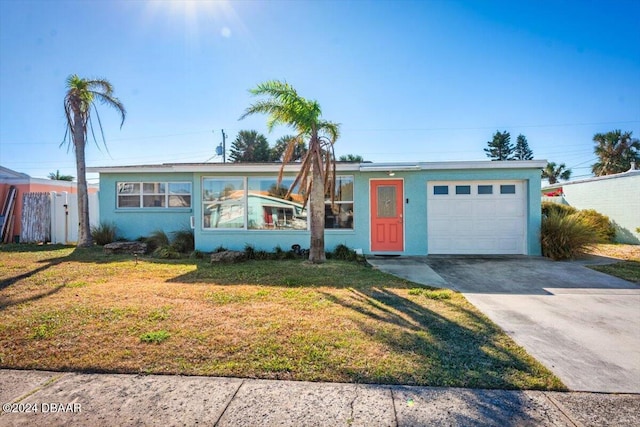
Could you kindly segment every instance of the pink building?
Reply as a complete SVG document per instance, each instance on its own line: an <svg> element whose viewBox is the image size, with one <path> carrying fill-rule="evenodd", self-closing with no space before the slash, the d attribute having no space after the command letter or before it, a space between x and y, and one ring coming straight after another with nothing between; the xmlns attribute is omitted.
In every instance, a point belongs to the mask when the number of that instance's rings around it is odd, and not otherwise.
<svg viewBox="0 0 640 427"><path fill-rule="evenodd" d="M55 192L59 193L66 192L70 194L77 194L77 182L61 181L39 178L33 178L26 174L14 171L10 169L0 166L0 210L5 201L11 186L15 186L17 190L17 196L15 202L13 221L12 241L14 236L19 236L21 231L22 205L22 198L23 194L31 192ZM93 186L89 186L89 194L97 193L98 188Z"/></svg>

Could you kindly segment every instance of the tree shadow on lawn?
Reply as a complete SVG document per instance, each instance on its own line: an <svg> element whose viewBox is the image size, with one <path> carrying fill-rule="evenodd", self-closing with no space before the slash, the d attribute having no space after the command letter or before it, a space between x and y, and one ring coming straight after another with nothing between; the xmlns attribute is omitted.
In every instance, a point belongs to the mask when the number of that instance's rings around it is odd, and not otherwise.
<svg viewBox="0 0 640 427"><path fill-rule="evenodd" d="M20 281L25 280L39 273L47 270L54 266L61 264L67 260L67 256L36 261L38 264L42 264L41 266L15 276L4 279L0 281L0 292L1 292ZM57 292L64 287L64 285L60 285L52 289L48 289L34 295L16 300L7 301L5 296L0 295L0 311L8 307L19 304L37 300L51 295Z"/></svg>
<svg viewBox="0 0 640 427"><path fill-rule="evenodd" d="M71 253L67 255L34 261L33 263L39 266L25 272L0 280L0 292L22 281L30 278L51 268L67 262L109 263L121 261L129 258L128 256L110 257L104 256L104 258L97 257L95 248L86 249L80 248L75 248ZM38 300L53 295L65 287L64 283L52 288L49 287L27 297L9 300L7 297L0 294L0 310L16 305ZM63 249L70 249L73 247L60 245L40 245L13 244L3 246L0 252L23 253L34 253L60 250Z"/></svg>
<svg viewBox="0 0 640 427"><path fill-rule="evenodd" d="M358 382L378 382L392 384L427 384L431 386L502 389L543 389L566 390L561 382L511 341L498 326L480 314L451 302L438 300L455 313L454 318L459 320L453 321L411 300L384 289L372 288L368 290L351 290L351 297L339 297L333 294L323 293L326 299L365 316L355 316L354 320L360 329L372 339L390 348L393 353L402 354L414 360L419 368L410 373L395 371L393 366L386 372L374 373L375 378L363 376L356 371L344 372ZM377 322L383 322L387 327L380 328Z"/></svg>
<svg viewBox="0 0 640 427"><path fill-rule="evenodd" d="M172 283L229 285L238 284L284 287L329 287L338 289L377 286L408 288L416 285L411 282L375 271L356 262L331 260L321 264L313 264L301 259L294 260L251 260L240 263L230 264L210 264L204 261L190 263L196 266L194 270L167 280Z"/></svg>

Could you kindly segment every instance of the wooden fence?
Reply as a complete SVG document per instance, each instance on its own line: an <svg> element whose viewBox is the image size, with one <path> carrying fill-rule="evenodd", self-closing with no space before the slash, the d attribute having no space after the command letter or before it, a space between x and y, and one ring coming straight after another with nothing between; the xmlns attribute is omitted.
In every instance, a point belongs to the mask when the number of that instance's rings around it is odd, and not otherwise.
<svg viewBox="0 0 640 427"><path fill-rule="evenodd" d="M23 198L21 228L20 241L24 243L45 242L51 241L51 197L50 193L24 193Z"/></svg>

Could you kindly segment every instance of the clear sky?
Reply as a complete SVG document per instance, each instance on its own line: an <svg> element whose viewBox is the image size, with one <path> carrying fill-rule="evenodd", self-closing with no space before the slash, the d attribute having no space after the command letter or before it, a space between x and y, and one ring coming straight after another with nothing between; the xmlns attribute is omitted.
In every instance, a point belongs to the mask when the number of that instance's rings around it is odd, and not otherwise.
<svg viewBox="0 0 640 427"><path fill-rule="evenodd" d="M289 130L281 128L268 135L264 115L237 120L253 99L247 90L268 79L284 79L293 85L301 95L319 101L325 119L341 123L342 135L335 146L337 154L358 154L371 161L434 161L487 159L483 150L496 130L525 134L536 158L565 163L578 176L587 176L594 161L592 135L620 128L640 135L640 0L518 1L475 0L375 1L55 1L0 0L0 165L41 178L56 170L76 176L73 153L59 147L65 128L63 105L66 77L74 72L82 77L103 77L110 80L129 114L121 130L116 112L105 107L99 109L110 153L91 144L86 151L88 166L220 161L214 154L224 128L229 146L239 130L252 129L265 133L271 143Z"/></svg>

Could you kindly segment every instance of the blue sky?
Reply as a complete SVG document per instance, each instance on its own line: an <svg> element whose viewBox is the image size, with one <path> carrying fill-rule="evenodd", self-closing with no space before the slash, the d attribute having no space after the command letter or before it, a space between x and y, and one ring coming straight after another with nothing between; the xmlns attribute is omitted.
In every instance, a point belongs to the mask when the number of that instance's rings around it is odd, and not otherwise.
<svg viewBox="0 0 640 427"><path fill-rule="evenodd" d="M289 130L281 128L268 135L264 115L237 120L253 99L247 90L268 79L285 79L303 96L320 101L325 119L341 123L342 135L336 145L337 154L359 154L369 161L433 161L486 159L483 149L497 129L525 135L537 158L566 163L578 177L588 175L594 159L592 135L619 128L640 135L640 1L337 1L46 1L0 0L0 165L41 178L56 170L75 176L74 154L59 146L65 131L63 104L66 77L73 73L86 77L103 77L110 80L129 114L121 130L116 112L103 107L99 109L110 153L89 144L86 163L90 166L206 161L214 155L224 128L229 146L239 130L252 129L265 133L271 143Z"/></svg>

